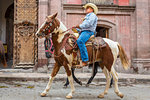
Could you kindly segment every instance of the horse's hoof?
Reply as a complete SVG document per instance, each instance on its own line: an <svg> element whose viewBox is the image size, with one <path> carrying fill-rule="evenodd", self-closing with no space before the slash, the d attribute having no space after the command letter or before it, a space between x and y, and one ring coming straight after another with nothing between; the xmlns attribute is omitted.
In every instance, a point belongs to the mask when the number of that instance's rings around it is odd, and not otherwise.
<svg viewBox="0 0 150 100"><path fill-rule="evenodd" d="M79 83L82 87L82 82L80 82Z"/></svg>
<svg viewBox="0 0 150 100"><path fill-rule="evenodd" d="M68 95L67 97L66 95L66 99L72 99L72 96Z"/></svg>
<svg viewBox="0 0 150 100"><path fill-rule="evenodd" d="M121 98L125 97L124 96L124 94L120 93L117 95Z"/></svg>
<svg viewBox="0 0 150 100"><path fill-rule="evenodd" d="M100 98L104 98L104 95L101 94L97 97Z"/></svg>
<svg viewBox="0 0 150 100"><path fill-rule="evenodd" d="M64 85L63 88L67 88L67 85Z"/></svg>
<svg viewBox="0 0 150 100"><path fill-rule="evenodd" d="M86 87L89 87L89 84L86 84Z"/></svg>
<svg viewBox="0 0 150 100"><path fill-rule="evenodd" d="M46 93L41 93L41 97L45 97L46 95Z"/></svg>

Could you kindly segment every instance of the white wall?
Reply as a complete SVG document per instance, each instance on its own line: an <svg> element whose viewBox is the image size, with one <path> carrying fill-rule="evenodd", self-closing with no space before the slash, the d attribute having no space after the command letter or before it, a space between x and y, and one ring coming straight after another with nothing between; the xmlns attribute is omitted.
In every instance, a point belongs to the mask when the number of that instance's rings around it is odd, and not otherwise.
<svg viewBox="0 0 150 100"><path fill-rule="evenodd" d="M7 9L13 2L13 0L0 0L0 40L4 43L6 43L6 23L5 14Z"/></svg>

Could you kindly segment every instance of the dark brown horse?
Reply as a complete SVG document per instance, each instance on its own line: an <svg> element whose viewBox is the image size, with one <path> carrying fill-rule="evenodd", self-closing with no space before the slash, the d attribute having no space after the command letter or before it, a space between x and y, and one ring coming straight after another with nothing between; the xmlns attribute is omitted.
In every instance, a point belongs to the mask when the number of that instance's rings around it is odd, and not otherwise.
<svg viewBox="0 0 150 100"><path fill-rule="evenodd" d="M39 38L45 37L45 36L50 34L52 35L52 39L55 51L54 56L55 61L55 65L52 72L47 85L45 89L41 94L41 96L46 96L46 95L50 89L52 82L57 74L61 66L64 66L65 69L70 83L71 91L66 97L67 98L72 98L72 96L75 91L71 70L73 61L75 59L73 54L73 50L71 49L66 49L71 45L67 42L70 37L70 33L67 31L66 31L67 29L63 23L56 18L57 14L57 13L55 14L47 17L45 21L39 29L36 34ZM127 69L129 65L129 63L126 55L122 47L118 42L115 42L109 39L104 38L104 42L105 41L107 46L105 48L101 49L93 49L93 46L89 46L87 47L89 58L89 62L92 62L93 60L93 54L92 50L97 53L96 57L94 61L99 62L100 66L102 69L106 77L107 82L106 83L106 87L103 93L102 93L97 97L102 98L104 98L104 95L108 93L108 91L110 84L111 75L113 76L115 88L115 92L119 97L123 98L124 95L119 91L118 86L118 77L117 73L113 67L117 58L118 54L120 58L124 69Z"/></svg>
<svg viewBox="0 0 150 100"><path fill-rule="evenodd" d="M7 67L7 63L5 57L5 51L2 41L0 41L0 62L4 65L2 66Z"/></svg>

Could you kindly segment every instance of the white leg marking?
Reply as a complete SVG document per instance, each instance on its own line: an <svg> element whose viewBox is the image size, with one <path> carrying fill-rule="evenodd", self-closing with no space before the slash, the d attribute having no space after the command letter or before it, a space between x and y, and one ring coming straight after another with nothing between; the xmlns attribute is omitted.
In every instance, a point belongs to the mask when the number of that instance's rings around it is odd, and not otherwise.
<svg viewBox="0 0 150 100"><path fill-rule="evenodd" d="M42 94L46 95L50 89L51 87L51 85L54 79L55 78L50 76L49 79L49 81L45 89L41 94L42 96Z"/></svg>
<svg viewBox="0 0 150 100"><path fill-rule="evenodd" d="M69 77L68 75L69 84L70 82L71 92L65 97L69 99L72 98L72 94L75 92L75 88L73 82L72 73ZM68 63L69 70L71 71L71 67Z"/></svg>
<svg viewBox="0 0 150 100"><path fill-rule="evenodd" d="M120 98L123 98L124 95L119 91L118 84L118 77L117 73L112 65L111 73L112 75L114 80L115 92Z"/></svg>
<svg viewBox="0 0 150 100"><path fill-rule="evenodd" d="M106 77L106 84L104 92L99 95L98 97L100 98L104 98L104 95L108 93L108 91L110 84L110 79L111 79L109 71L105 68L107 67L104 67L103 70L103 72Z"/></svg>
<svg viewBox="0 0 150 100"><path fill-rule="evenodd" d="M110 84L110 79L111 79L109 71L105 68L107 67L104 67L103 72L104 73L106 77L106 82L107 80L105 89L104 94L107 94L108 92L108 91Z"/></svg>
<svg viewBox="0 0 150 100"><path fill-rule="evenodd" d="M112 67L111 71L112 77L113 75L114 80L115 92L119 92L118 85L118 76L116 74L114 67Z"/></svg>
<svg viewBox="0 0 150 100"><path fill-rule="evenodd" d="M72 95L75 91L75 87L74 87L72 75L70 76L68 76L69 84L70 82L71 91L67 96L71 97L70 96L72 97Z"/></svg>

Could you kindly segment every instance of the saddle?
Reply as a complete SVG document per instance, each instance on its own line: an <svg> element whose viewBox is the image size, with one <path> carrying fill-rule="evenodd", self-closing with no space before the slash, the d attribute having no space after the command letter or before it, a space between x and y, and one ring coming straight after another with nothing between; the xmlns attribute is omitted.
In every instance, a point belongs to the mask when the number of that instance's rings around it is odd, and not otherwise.
<svg viewBox="0 0 150 100"><path fill-rule="evenodd" d="M102 37L96 37L93 34L86 43L86 44L85 44L86 46L93 46L95 49L103 48L106 47L106 44ZM78 39L79 36L79 33L74 33L70 35L68 41L69 44L72 47L72 49L75 49L76 50L78 48L76 41ZM67 49L67 48L66 48ZM71 48L70 49L71 49Z"/></svg>
<svg viewBox="0 0 150 100"><path fill-rule="evenodd" d="M73 64L71 65L77 65L81 63L80 51L79 51L76 41L78 39L79 35L79 33L72 33L74 34L70 34L70 35L67 42L68 42L68 45L65 46L65 49L68 50L73 50ZM98 49L96 50L101 49L102 49L106 47L106 44L102 37L95 37L93 34L86 43L86 45L85 43L86 47L90 46L94 49Z"/></svg>

